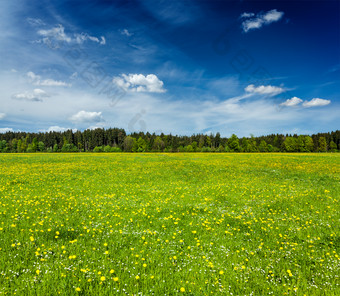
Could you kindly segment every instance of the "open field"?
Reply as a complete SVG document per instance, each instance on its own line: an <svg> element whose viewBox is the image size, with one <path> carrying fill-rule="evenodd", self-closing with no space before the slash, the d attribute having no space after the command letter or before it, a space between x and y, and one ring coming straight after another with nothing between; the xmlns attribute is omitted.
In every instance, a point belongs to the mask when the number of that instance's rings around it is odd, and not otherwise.
<svg viewBox="0 0 340 296"><path fill-rule="evenodd" d="M340 154L81 154L0 154L0 295L236 295L340 295L340 230Z"/></svg>

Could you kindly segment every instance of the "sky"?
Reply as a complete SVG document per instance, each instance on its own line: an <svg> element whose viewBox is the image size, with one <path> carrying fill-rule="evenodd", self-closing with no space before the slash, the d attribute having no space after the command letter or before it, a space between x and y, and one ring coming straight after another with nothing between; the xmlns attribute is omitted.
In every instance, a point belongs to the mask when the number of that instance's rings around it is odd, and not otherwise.
<svg viewBox="0 0 340 296"><path fill-rule="evenodd" d="M340 1L249 1L140 0L78 0L69 1L33 0L12 0L0 2L0 132L14 131L40 132L119 127L130 133L139 131L183 135L219 133L228 138L232 133L241 136L260 136L274 133L305 134L334 131L340 128Z"/></svg>

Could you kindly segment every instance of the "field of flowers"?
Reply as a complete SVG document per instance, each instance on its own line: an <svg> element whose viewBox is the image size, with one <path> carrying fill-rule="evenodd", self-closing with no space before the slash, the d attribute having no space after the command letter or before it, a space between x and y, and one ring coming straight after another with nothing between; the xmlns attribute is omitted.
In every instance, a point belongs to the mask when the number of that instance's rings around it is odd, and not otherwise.
<svg viewBox="0 0 340 296"><path fill-rule="evenodd" d="M0 295L254 295L340 295L340 207L340 154L123 154L4 154L0 155Z"/></svg>

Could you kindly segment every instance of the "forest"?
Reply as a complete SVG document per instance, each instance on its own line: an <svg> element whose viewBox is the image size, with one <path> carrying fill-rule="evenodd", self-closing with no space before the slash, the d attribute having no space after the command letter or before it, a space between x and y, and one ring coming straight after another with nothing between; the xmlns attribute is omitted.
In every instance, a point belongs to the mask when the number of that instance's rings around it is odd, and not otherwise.
<svg viewBox="0 0 340 296"><path fill-rule="evenodd" d="M82 131L75 131L69 130L61 132L56 131L35 133L25 132L7 132L0 135L0 152L5 153L40 152L338 152L340 148L340 129L332 132L309 135L285 134L274 134L256 137L252 136L239 138L234 134L229 138L223 137L219 133L206 135L207 134L196 134L189 136L169 135L143 132L127 134L124 129L116 128L103 129L102 127L95 129L89 129Z"/></svg>

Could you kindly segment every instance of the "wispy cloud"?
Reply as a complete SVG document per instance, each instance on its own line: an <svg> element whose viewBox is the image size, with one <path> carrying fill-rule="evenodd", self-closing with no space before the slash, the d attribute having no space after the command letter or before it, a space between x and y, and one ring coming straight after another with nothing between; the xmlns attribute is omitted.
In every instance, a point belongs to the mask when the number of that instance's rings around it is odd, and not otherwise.
<svg viewBox="0 0 340 296"><path fill-rule="evenodd" d="M14 94L12 97L13 99L20 100L30 101L34 102L43 101L43 98L49 97L51 96L44 91L45 90L39 89L34 89L33 92L27 92Z"/></svg>
<svg viewBox="0 0 340 296"><path fill-rule="evenodd" d="M240 17L246 20L243 20L242 24L242 28L245 33L249 31L250 30L258 29L262 27L264 25L268 25L274 22L278 21L283 17L284 13L275 9L269 11L264 13L260 13L255 16L255 14L253 13L242 13Z"/></svg>
<svg viewBox="0 0 340 296"><path fill-rule="evenodd" d="M113 82L118 86L127 91L139 92L162 93L166 92L166 91L163 87L164 83L154 74L150 74L145 76L142 74L122 74L121 76L113 78Z"/></svg>
<svg viewBox="0 0 340 296"><path fill-rule="evenodd" d="M36 74L31 71L26 74L32 84L39 86L71 86L71 84L65 83L67 82L52 80L54 79L41 79L41 76Z"/></svg>
<svg viewBox="0 0 340 296"><path fill-rule="evenodd" d="M30 17L26 18L26 21L32 26L42 26L46 24L42 21L42 20L38 18L33 18Z"/></svg>
<svg viewBox="0 0 340 296"><path fill-rule="evenodd" d="M264 85L259 86L255 87L255 85L251 84L245 88L246 93L247 92L257 94L265 95L274 96L281 93L285 91L283 88L269 85L264 86Z"/></svg>
<svg viewBox="0 0 340 296"><path fill-rule="evenodd" d="M42 39L35 41L38 43L44 43L48 45L50 45L52 41L58 43L66 42L67 43L74 43L81 44L88 40L94 42L95 42L101 45L105 45L106 44L106 40L104 36L99 37L92 36L87 33L81 32L83 33L77 33L73 34L73 37L68 34L65 33L65 29L63 25L60 24L50 29L46 30L41 29L37 31L38 35L42 36Z"/></svg>
<svg viewBox="0 0 340 296"><path fill-rule="evenodd" d="M4 113L0 113L0 120L4 119L6 116L6 114Z"/></svg>
<svg viewBox="0 0 340 296"><path fill-rule="evenodd" d="M133 35L133 33L131 33L126 29L124 29L120 31L121 34L126 36L129 37Z"/></svg>
<svg viewBox="0 0 340 296"><path fill-rule="evenodd" d="M102 112L89 112L82 110L84 111L80 111L72 116L71 116L70 120L76 123L83 123L98 122L103 121Z"/></svg>

